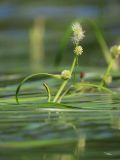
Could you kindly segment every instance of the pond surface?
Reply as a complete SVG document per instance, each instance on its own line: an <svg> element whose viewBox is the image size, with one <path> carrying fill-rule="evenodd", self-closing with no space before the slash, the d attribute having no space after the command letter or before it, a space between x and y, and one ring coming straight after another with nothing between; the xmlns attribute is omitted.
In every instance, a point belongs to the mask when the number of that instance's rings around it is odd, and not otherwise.
<svg viewBox="0 0 120 160"><path fill-rule="evenodd" d="M92 93L77 93L73 95L66 95L61 104L46 103L46 98L45 93L41 85L44 80L53 87L58 88L59 83L52 79L37 80L26 83L21 91L20 100L20 104L18 105L16 104L14 95L16 87L16 81L14 84L10 84L10 80L5 86L0 88L1 97L0 100L0 159L11 160L31 160L35 159L46 160L89 160L94 160L92 159L103 160L110 159L115 160L120 159L120 88L115 86L120 82L119 80L112 84L112 90L116 91L116 94L109 94L96 92Z"/></svg>

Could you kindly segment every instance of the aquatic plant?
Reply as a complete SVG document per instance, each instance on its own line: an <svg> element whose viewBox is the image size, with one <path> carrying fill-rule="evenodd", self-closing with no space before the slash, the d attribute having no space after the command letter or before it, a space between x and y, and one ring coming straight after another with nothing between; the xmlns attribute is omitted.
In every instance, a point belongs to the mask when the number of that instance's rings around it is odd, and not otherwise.
<svg viewBox="0 0 120 160"><path fill-rule="evenodd" d="M62 83L58 91L52 100L52 97L51 92L49 86L45 83L43 83L43 85L45 88L47 92L48 96L48 102L60 103L65 94L71 89L71 84L66 90L65 86L66 87L70 79L72 78L73 74L75 68L78 63L78 59L80 55L81 56L83 52L83 49L80 43L83 39L85 36L84 32L80 23L76 22L75 21L72 25L71 29L72 31L72 40L74 47L73 51L74 55L73 61L70 69L68 70L66 70L66 69L61 72L61 74L57 74L41 73L33 74L29 76L28 76L21 81L17 88L16 93L16 102L19 103L18 95L22 85L27 81L32 78L34 77L43 75L49 77L47 76L54 78L61 80L62 80ZM103 85L104 79L102 79L102 81L100 85L94 84L87 82L82 82L82 80L79 84L80 88L82 86L83 91L85 87L87 87L99 89L109 92L111 92L111 90L110 90ZM113 62L113 58L111 62L109 67L108 68L106 75L106 77L108 77L108 73L111 68ZM114 53L118 48L117 49L114 47L111 52L114 56L116 54ZM75 86L75 85L76 84L72 85Z"/></svg>
<svg viewBox="0 0 120 160"><path fill-rule="evenodd" d="M77 22L75 22L74 24L73 22L72 28L73 34L72 39L74 46L74 57L72 65L70 69L71 70L64 70L60 73L62 74L57 75L45 73L40 73L31 75L22 80L18 87L17 86L16 95L16 99L17 103L19 103L18 96L21 86L28 80L36 76L44 75L63 80L63 82L58 91L53 100L53 102L57 102L60 98L63 95L61 95L65 87L70 79L71 79L72 75L73 72L78 60L79 54L80 56L83 52L83 49L81 45L79 44L80 42L84 37L84 32L81 25ZM47 90L48 96L48 101L51 101L51 93L49 88L47 84L44 84L45 89Z"/></svg>
<svg viewBox="0 0 120 160"><path fill-rule="evenodd" d="M95 33L96 39L100 47L101 51L101 52L103 55L104 60L105 60L107 65L109 65L110 61L111 63L112 55L110 53L109 47L106 41L103 33L103 29L100 27L100 23L98 26L98 22L91 20L82 20L82 23L89 24L87 25L91 26L94 32L93 31L94 35ZM64 35L60 44L60 50L59 48L57 55L56 53L55 62L55 66L59 66L63 58L67 46L69 42L70 37L72 32L70 27L68 27L65 33L64 34ZM112 66L112 70L114 71L118 71L119 69L119 63L117 63L117 59L113 62L114 64Z"/></svg>
<svg viewBox="0 0 120 160"><path fill-rule="evenodd" d="M84 38L84 32L81 25L77 22L75 22L74 24L73 22L72 28L73 34L72 39L74 46L75 44L74 53L74 57L72 65L70 70L69 73L71 75L68 79L67 76L68 75L65 75L66 79L64 77L64 82L62 84L55 97L53 101L54 102L55 102L59 99L62 92L66 85L67 85L68 81L71 77L74 70L75 66L76 65L78 60L78 56L82 54L83 50L81 45L79 45L80 41Z"/></svg>
<svg viewBox="0 0 120 160"><path fill-rule="evenodd" d="M108 83L109 85L112 81L111 71L115 62L116 58L118 58L120 55L120 45L115 45L110 48L111 57L112 57L109 63L106 71L102 78L102 80L100 84L100 88L107 85Z"/></svg>
<svg viewBox="0 0 120 160"><path fill-rule="evenodd" d="M112 84L112 77L111 72L115 63L116 59L120 56L120 45L115 45L113 46L109 49L109 51L111 59L108 64L108 66L103 76L102 76L100 84L95 84L87 82L82 82L75 85L75 87L76 89L81 91L83 92L87 90L88 91L89 89L89 92L91 88L91 91L94 87L95 88L99 91L105 91L110 93L114 93L108 88L107 87L111 82Z"/></svg>

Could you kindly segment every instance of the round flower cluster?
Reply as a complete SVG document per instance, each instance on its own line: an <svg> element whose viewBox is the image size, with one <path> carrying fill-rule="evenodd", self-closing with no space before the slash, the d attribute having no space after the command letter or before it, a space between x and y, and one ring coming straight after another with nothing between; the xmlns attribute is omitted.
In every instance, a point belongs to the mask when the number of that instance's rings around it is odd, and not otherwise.
<svg viewBox="0 0 120 160"><path fill-rule="evenodd" d="M115 56L115 58L119 56L120 54L120 45L115 45L111 47L110 51L112 54L114 58Z"/></svg>
<svg viewBox="0 0 120 160"><path fill-rule="evenodd" d="M84 49L80 46L76 46L74 50L74 53L78 56L82 54L83 50Z"/></svg>
<svg viewBox="0 0 120 160"><path fill-rule="evenodd" d="M80 55L81 55L83 51L82 46L79 45L80 41L84 38L85 34L84 36L84 32L81 25L77 22L75 22L74 24L73 22L72 29L73 33L73 37L72 38L73 42L76 46L74 50L75 55L79 56Z"/></svg>
<svg viewBox="0 0 120 160"><path fill-rule="evenodd" d="M71 79L71 72L68 70L63 70L61 74L61 78L65 80L70 79Z"/></svg>

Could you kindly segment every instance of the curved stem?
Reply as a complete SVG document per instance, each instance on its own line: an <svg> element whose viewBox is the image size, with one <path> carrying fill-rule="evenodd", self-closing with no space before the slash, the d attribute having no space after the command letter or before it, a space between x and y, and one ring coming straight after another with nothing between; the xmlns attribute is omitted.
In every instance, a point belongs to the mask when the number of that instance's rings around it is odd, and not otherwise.
<svg viewBox="0 0 120 160"><path fill-rule="evenodd" d="M15 94L16 102L19 104L18 96L21 86L28 80L34 77L43 75L52 77L53 78L61 79L61 76L60 75L56 75L45 73L36 73L38 74L33 74L29 76L28 76L21 81L16 90L16 96ZM49 98L49 95L48 96Z"/></svg>
<svg viewBox="0 0 120 160"><path fill-rule="evenodd" d="M49 88L47 84L45 83L43 83L44 87L45 87L48 94L48 102L50 102L51 98L51 93Z"/></svg>

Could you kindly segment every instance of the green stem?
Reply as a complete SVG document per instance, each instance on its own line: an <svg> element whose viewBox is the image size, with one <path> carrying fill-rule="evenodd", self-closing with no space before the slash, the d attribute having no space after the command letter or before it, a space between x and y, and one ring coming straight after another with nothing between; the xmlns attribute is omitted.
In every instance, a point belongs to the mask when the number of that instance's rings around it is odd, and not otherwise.
<svg viewBox="0 0 120 160"><path fill-rule="evenodd" d="M51 93L49 88L47 84L45 83L43 83L43 84L46 89L48 96L48 102L52 101L51 100Z"/></svg>
<svg viewBox="0 0 120 160"><path fill-rule="evenodd" d="M109 50L108 46L104 38L104 36L103 36L101 31L97 24L94 22L92 22L92 24L94 28L96 36L97 39L100 46L102 50L102 52L107 63L109 66L110 61L111 63L112 57Z"/></svg>
<svg viewBox="0 0 120 160"><path fill-rule="evenodd" d="M30 79L34 77L43 75L52 77L53 78L61 79L61 76L60 75L56 75L45 73L36 73L38 74L33 74L29 76L28 76L21 81L16 90L16 96L15 94L16 100L16 101L19 105L19 102L18 95L22 85L27 81ZM51 92L48 92L48 89L47 92L49 93ZM47 96L50 97L50 95ZM49 100L51 99L49 98L48 98ZM47 89L49 88L45 88ZM45 85L44 84L44 86L45 86Z"/></svg>
<svg viewBox="0 0 120 160"><path fill-rule="evenodd" d="M59 98L57 101L59 103L60 103L62 99L72 87L71 85L69 88L67 88Z"/></svg>
<svg viewBox="0 0 120 160"><path fill-rule="evenodd" d="M71 69L70 70L72 75L76 62L77 62L77 58L79 57L76 56L73 61Z"/></svg>
<svg viewBox="0 0 120 160"><path fill-rule="evenodd" d="M106 73L105 73L101 83L100 84L100 89L103 85L104 87L104 82L105 80L109 75L111 71L114 64L114 59L111 59L110 63L107 69Z"/></svg>
<svg viewBox="0 0 120 160"><path fill-rule="evenodd" d="M95 22L91 21L90 21L94 29L96 37L100 46L105 59L108 65L109 65L112 60L112 55L110 53L109 47L108 46L103 35L101 30ZM114 60L112 67L113 70L117 70L118 68L117 62L116 64Z"/></svg>
<svg viewBox="0 0 120 160"><path fill-rule="evenodd" d="M54 102L56 102L58 99L63 90L67 84L69 80L68 78L68 80L64 80L64 81L60 87L60 88L57 93L53 101ZM72 66L70 70L72 76L73 71L77 61L77 56L76 56L73 61Z"/></svg>
<svg viewBox="0 0 120 160"><path fill-rule="evenodd" d="M111 61L109 65L105 75L107 75L105 76L109 75L112 69L114 63L114 59L111 59Z"/></svg>
<svg viewBox="0 0 120 160"><path fill-rule="evenodd" d="M99 89L99 85L90 83L82 83L78 86L85 86L94 87L98 89ZM101 86L101 89L107 92L112 93L113 93L111 90L103 86Z"/></svg>
<svg viewBox="0 0 120 160"><path fill-rule="evenodd" d="M54 102L56 102L64 88L68 82L68 80L64 80L64 81L60 87L60 88L55 97L53 101Z"/></svg>

